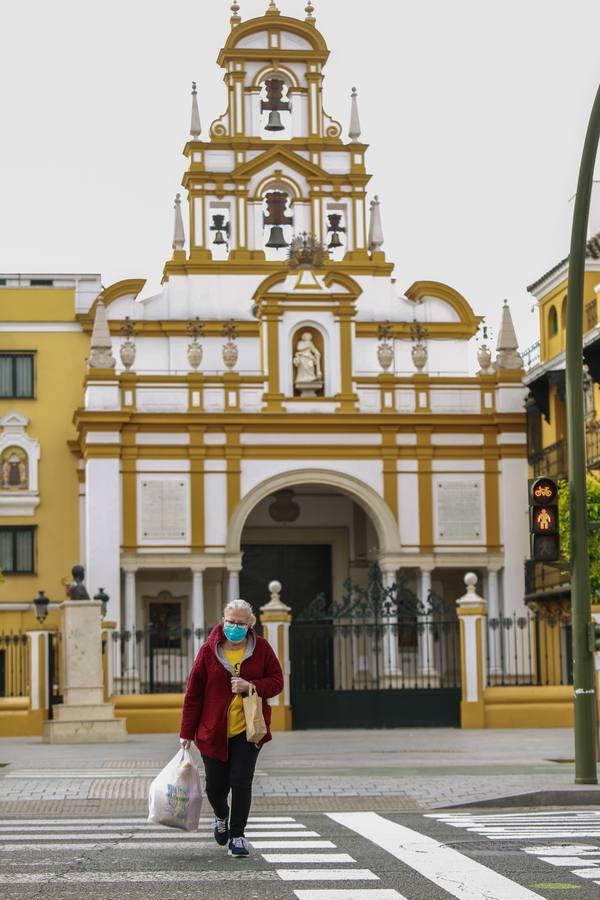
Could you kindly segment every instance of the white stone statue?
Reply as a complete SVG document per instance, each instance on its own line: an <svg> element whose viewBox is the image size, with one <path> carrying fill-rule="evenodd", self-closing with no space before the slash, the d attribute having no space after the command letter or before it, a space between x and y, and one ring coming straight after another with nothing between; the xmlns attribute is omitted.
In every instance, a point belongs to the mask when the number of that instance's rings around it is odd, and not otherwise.
<svg viewBox="0 0 600 900"><path fill-rule="evenodd" d="M314 344L312 336L310 332L304 332L297 344L293 362L297 370L295 382L296 386L300 387L303 385L314 385L322 380L321 361L321 354Z"/></svg>

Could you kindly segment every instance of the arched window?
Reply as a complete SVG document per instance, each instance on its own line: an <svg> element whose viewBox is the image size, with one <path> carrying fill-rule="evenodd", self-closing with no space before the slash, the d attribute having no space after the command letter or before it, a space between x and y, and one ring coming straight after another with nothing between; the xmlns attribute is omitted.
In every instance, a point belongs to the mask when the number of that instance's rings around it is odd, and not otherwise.
<svg viewBox="0 0 600 900"><path fill-rule="evenodd" d="M558 331L558 316L557 311L555 306L551 306L548 317L548 333L550 337L557 335Z"/></svg>
<svg viewBox="0 0 600 900"><path fill-rule="evenodd" d="M561 330L565 330L566 326L566 322L567 300L566 294L562 301L561 310Z"/></svg>

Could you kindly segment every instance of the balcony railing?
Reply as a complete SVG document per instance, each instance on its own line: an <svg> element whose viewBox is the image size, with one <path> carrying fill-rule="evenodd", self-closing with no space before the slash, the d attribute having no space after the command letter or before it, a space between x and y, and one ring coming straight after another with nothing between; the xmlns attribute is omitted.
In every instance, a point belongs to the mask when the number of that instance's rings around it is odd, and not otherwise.
<svg viewBox="0 0 600 900"><path fill-rule="evenodd" d="M525 563L525 589L526 599L533 599L542 595L549 595L570 594L570 587L569 576L565 569L559 564L549 564L528 559Z"/></svg>
<svg viewBox="0 0 600 900"><path fill-rule="evenodd" d="M541 362L541 344L539 340L533 344L524 350L523 350L521 354L523 361L525 370L528 371Z"/></svg>
<svg viewBox="0 0 600 900"><path fill-rule="evenodd" d="M567 471L567 460L566 445L565 441L561 440L535 453L529 455L529 463L533 470L533 476L545 475L562 478L566 477Z"/></svg>

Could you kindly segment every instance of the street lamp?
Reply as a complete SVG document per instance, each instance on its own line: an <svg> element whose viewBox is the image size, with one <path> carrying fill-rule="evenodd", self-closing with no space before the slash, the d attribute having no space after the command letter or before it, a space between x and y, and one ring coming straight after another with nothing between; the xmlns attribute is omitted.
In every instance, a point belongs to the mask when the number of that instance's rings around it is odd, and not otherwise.
<svg viewBox="0 0 600 900"><path fill-rule="evenodd" d="M575 784L597 784L596 746L597 742L595 673L593 653L594 647L591 615L588 543L589 525L587 515L583 374L583 324L584 280L588 223L595 162L600 135L600 87L593 105L584 145L575 200L569 260L566 329L566 383L569 487L570 495L572 630L574 681L575 761Z"/></svg>
<svg viewBox="0 0 600 900"><path fill-rule="evenodd" d="M103 620L106 616L108 607L109 595L105 594L104 588L100 587L97 593L93 599L102 603L101 612Z"/></svg>
<svg viewBox="0 0 600 900"><path fill-rule="evenodd" d="M33 602L37 619L40 624L44 622L48 614L49 600L46 596L44 591L39 591Z"/></svg>

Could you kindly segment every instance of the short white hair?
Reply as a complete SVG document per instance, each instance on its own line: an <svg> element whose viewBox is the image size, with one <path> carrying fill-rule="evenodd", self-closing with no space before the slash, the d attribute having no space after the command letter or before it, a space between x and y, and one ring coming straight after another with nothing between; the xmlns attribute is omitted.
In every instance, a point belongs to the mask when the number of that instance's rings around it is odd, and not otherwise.
<svg viewBox="0 0 600 900"><path fill-rule="evenodd" d="M254 614L252 606L246 601L242 599L233 599L226 604L223 614L224 618L228 613L235 612L244 612L246 615L250 626L253 627L256 623L256 618Z"/></svg>

